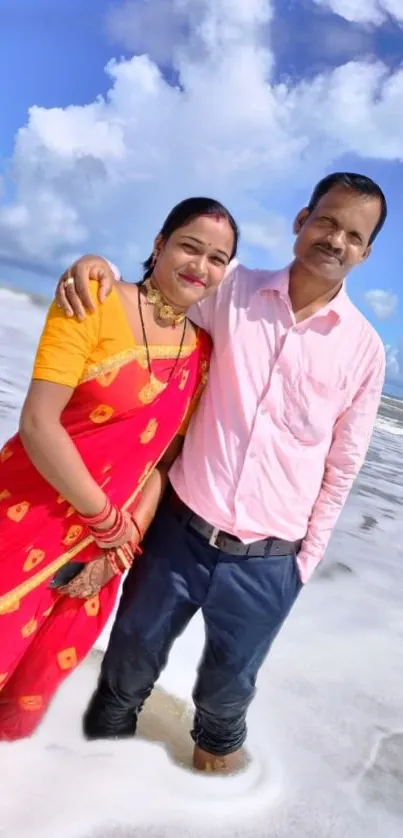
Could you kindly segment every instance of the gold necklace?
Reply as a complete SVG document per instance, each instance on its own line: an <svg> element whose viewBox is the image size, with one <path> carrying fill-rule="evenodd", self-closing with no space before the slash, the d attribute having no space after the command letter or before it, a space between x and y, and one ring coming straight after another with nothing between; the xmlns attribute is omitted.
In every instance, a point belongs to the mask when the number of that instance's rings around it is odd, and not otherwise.
<svg viewBox="0 0 403 838"><path fill-rule="evenodd" d="M185 338L187 323L186 318L184 323L182 335L175 361L165 382L157 379L152 370L151 358L144 321L142 308L140 287L138 285L138 307L142 332L144 345L146 354L149 377L148 383L144 385L139 395L142 401L147 404L151 403L169 384L176 370L179 360L181 356Z"/></svg>
<svg viewBox="0 0 403 838"><path fill-rule="evenodd" d="M146 299L148 303L154 306L157 316L161 321L168 320L172 322L174 326L179 325L186 319L186 313L176 314L172 306L165 301L160 291L152 285L151 279L148 279L143 283L146 291Z"/></svg>

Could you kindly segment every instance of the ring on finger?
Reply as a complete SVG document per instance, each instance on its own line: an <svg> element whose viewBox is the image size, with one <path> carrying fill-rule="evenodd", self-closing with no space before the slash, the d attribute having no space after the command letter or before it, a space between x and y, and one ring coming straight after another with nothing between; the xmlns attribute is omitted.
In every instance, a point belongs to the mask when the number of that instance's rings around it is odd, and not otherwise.
<svg viewBox="0 0 403 838"><path fill-rule="evenodd" d="M63 280L63 284L64 288L66 288L71 285L74 285L74 278L71 276L70 276Z"/></svg>

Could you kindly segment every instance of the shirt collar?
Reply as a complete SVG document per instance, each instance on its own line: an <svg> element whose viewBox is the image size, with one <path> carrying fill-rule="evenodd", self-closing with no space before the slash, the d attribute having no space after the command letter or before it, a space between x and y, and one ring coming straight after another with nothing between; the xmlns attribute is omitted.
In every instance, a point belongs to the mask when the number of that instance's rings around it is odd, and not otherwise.
<svg viewBox="0 0 403 838"><path fill-rule="evenodd" d="M264 293L268 291L275 291L290 306L290 301L288 292L289 284L289 276L291 264L279 271L265 272L264 280L260 286L259 293ZM330 313L335 317L337 322L346 314L349 303L349 299L346 292L344 282L343 286L335 297L319 311L313 317L328 317Z"/></svg>

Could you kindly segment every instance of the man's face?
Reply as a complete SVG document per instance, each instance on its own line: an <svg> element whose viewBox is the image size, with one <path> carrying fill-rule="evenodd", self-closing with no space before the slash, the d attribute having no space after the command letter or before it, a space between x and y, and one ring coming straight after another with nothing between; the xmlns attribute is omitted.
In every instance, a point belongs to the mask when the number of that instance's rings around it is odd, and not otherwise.
<svg viewBox="0 0 403 838"><path fill-rule="evenodd" d="M310 213L308 209L303 209L298 215L294 225L294 232L297 236L294 248L295 257L313 274L335 285L341 282L351 269L363 262L368 256L371 250L369 242L380 216L381 206L378 198L361 196L354 191L342 186L335 186L321 198L314 210Z"/></svg>

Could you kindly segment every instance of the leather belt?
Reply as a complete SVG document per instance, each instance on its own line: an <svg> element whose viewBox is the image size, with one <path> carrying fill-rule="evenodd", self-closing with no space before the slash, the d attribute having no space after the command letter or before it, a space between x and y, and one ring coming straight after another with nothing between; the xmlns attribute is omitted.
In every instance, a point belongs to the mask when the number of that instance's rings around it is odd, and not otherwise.
<svg viewBox="0 0 403 838"><path fill-rule="evenodd" d="M238 538L214 527L194 512L171 490L169 501L177 517L205 539L211 547L228 554L237 556L264 557L297 554L301 546L301 541L288 541L275 537L269 537L246 545Z"/></svg>

